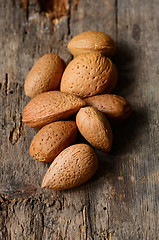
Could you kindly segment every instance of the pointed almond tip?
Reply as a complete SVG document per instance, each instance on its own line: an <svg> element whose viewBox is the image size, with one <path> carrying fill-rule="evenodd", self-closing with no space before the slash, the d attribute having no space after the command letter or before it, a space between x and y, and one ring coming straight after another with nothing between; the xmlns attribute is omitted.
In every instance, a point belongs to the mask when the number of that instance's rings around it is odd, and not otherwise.
<svg viewBox="0 0 159 240"><path fill-rule="evenodd" d="M41 188L48 188L48 182L46 176L44 176L41 186Z"/></svg>
<svg viewBox="0 0 159 240"><path fill-rule="evenodd" d="M41 188L46 188L46 185L44 181L43 181L41 185Z"/></svg>

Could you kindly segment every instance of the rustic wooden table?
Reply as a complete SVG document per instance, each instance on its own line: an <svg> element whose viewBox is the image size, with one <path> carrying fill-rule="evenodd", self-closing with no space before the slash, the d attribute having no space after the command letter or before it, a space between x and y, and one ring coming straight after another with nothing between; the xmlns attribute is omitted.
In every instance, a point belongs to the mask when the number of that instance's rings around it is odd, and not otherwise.
<svg viewBox="0 0 159 240"><path fill-rule="evenodd" d="M54 19L54 32L52 23L40 9L35 0L23 0L23 6L21 0L0 0L0 7L0 135L0 162L0 239L23 240L44 240L48 239L59 240L65 239L76 240L94 239L124 240L131 239L158 240L158 192L159 182L158 153L159 147L158 120L158 77L159 72L158 61L159 36L158 31L159 0L79 0L62 0L63 5L68 2L68 9L64 7L62 15L67 14L58 21ZM66 191L59 192L41 189L40 185L43 177L48 168L48 164L43 164L32 159L29 155L29 145L36 131L22 124L22 112L29 99L24 93L23 84L28 72L33 64L43 55L49 52L55 52L68 63L72 58L66 48L68 41L78 33L89 30L96 30L105 32L111 35L116 42L118 49L116 56L113 60L117 65L119 73L118 85L114 92L128 99L133 106L133 114L123 125L113 126L114 138L113 149L109 155L97 152L100 163L99 170L90 182L78 188ZM40 1L42 9L47 11L43 5L46 1Z"/></svg>

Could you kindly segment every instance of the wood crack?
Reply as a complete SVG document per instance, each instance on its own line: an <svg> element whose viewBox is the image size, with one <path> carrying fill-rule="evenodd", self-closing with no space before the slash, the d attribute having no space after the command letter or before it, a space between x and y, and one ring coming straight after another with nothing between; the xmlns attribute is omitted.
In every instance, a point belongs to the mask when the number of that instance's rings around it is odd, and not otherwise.
<svg viewBox="0 0 159 240"><path fill-rule="evenodd" d="M29 0L21 0L23 5L23 8L26 13L26 16L28 22L29 16Z"/></svg>
<svg viewBox="0 0 159 240"><path fill-rule="evenodd" d="M18 142L18 141L23 134L23 127L22 120L22 116L21 114L18 120L18 125L20 126L17 126L16 120L14 116L13 121L15 122L13 122L15 126L14 126L10 132L9 136L9 140L12 145L13 145Z"/></svg>
<svg viewBox="0 0 159 240"><path fill-rule="evenodd" d="M71 34L71 29L70 25L72 12L70 11L77 11L79 0L47 0L49 1L41 0L37 0L37 3L40 7L40 11L45 13L48 19L49 19L53 22L54 28L54 32L55 30L55 26L63 16L68 16L67 20L68 36ZM23 8L26 13L26 16L28 22L29 16L29 0L21 0L23 5Z"/></svg>
<svg viewBox="0 0 159 240"><path fill-rule="evenodd" d="M86 208L85 204L82 208L82 212L83 228L82 227L81 231L83 235L82 235L84 239L88 239L89 236L89 239L93 240L94 239L93 236L91 224L90 209L90 203L88 203L87 208Z"/></svg>
<svg viewBox="0 0 159 240"><path fill-rule="evenodd" d="M71 7L72 1L70 0L68 0L69 9L68 12L68 18L67 22L68 30L68 37L71 33L71 29L70 25L71 21Z"/></svg>
<svg viewBox="0 0 159 240"><path fill-rule="evenodd" d="M116 22L116 40L118 44L118 0L115 0L115 10L116 20L115 18Z"/></svg>
<svg viewBox="0 0 159 240"><path fill-rule="evenodd" d="M88 225L90 229L90 233L89 236L90 236L92 240L94 239L93 236L92 225L90 213L90 203L89 201L88 206L87 211L88 209L87 216L88 222L87 223L87 227ZM88 224L89 222L89 226Z"/></svg>
<svg viewBox="0 0 159 240"><path fill-rule="evenodd" d="M8 73L7 72L5 76L5 80L4 89L5 87L4 91L5 89L5 94L7 97L8 93Z"/></svg>

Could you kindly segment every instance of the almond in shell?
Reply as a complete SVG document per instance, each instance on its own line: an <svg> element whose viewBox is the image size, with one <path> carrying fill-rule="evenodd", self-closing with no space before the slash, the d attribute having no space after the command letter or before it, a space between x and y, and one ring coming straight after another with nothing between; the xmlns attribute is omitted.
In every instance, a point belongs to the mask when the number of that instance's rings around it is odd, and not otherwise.
<svg viewBox="0 0 159 240"><path fill-rule="evenodd" d="M108 121L102 112L93 107L84 107L86 108L81 108L77 114L76 119L76 123L78 128L80 132L83 136L90 144L96 148L100 149L101 151L108 152L111 150L112 144L112 140L113 136L112 135L112 131L110 125Z"/></svg>
<svg viewBox="0 0 159 240"><path fill-rule="evenodd" d="M64 92L74 94L82 98L84 98L92 96L103 93L110 93L115 86L116 86L117 80L117 76L118 76L116 67L109 58L107 58L98 53L94 52L91 53L83 54L82 54L73 59L68 65L65 70L62 77L60 86L60 90Z"/></svg>
<svg viewBox="0 0 159 240"><path fill-rule="evenodd" d="M49 124L45 126L41 129L40 130L33 139L33 140L30 146L30 155L36 160L43 162L49 162L53 161L56 156L67 147L72 144L73 144L76 138L77 133L77 129L76 124L74 121L58 121Z"/></svg>
<svg viewBox="0 0 159 240"><path fill-rule="evenodd" d="M74 95L58 91L49 91L51 92L47 92L36 95L26 106L24 109L23 113L23 117L22 121L28 125L29 126L35 128L40 128L54 121L66 119L71 116L78 111L81 107L85 106L85 102L76 96Z"/></svg>
<svg viewBox="0 0 159 240"><path fill-rule="evenodd" d="M55 190L63 190L73 188L79 186L84 183L88 181L94 174L96 171L98 167L98 160L96 155L94 151L89 145L85 144L76 144L69 147L64 150L58 155L50 166L44 177L41 188L47 188Z"/></svg>
<svg viewBox="0 0 159 240"><path fill-rule="evenodd" d="M132 110L131 106L128 101L124 98L120 96L112 94L102 94L104 95L100 95L94 96L84 99L87 104L96 108L105 114L107 118L108 118L115 121L122 121L124 120L131 114Z"/></svg>
<svg viewBox="0 0 159 240"><path fill-rule="evenodd" d="M73 38L72 38L68 44L68 48L72 54L72 55L77 56L80 54L91 52L98 52L108 57L112 57L114 54L116 50L116 46L114 42L110 36L102 32L94 31L90 31L86 32L83 32L77 35Z"/></svg>
<svg viewBox="0 0 159 240"><path fill-rule="evenodd" d="M33 97L40 93L53 90L56 90L60 82L65 65L64 61L58 56L55 54L51 53L45 55L38 60L31 69L25 81L24 88L26 95L32 98Z"/></svg>

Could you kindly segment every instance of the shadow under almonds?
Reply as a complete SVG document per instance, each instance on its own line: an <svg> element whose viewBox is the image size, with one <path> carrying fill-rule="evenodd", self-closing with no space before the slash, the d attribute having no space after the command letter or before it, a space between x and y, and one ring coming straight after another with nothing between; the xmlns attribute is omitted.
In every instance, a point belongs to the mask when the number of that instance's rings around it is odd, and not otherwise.
<svg viewBox="0 0 159 240"><path fill-rule="evenodd" d="M112 184L115 189L117 196L121 193L126 197L123 201L129 201L129 195L131 198L133 193L129 194L133 187L130 177L129 173L130 169L125 168L125 166L129 166L130 162L128 164L130 154L132 156L140 151L140 138L142 137L143 129L147 124L147 114L146 108L143 107L141 103L134 105L130 100L130 104L132 105L132 114L122 123L116 123L118 124L111 123L113 134L113 145L111 151L107 154L97 150L97 154L99 161L99 167L96 173L92 179L94 183L99 179L104 177L104 181L107 181ZM136 83L137 79L135 74L135 70L133 50L127 44L123 42L119 44L116 54L112 60L116 65L118 70L118 74L119 74L117 87L111 92L114 94L120 95L125 98L129 98L133 100L132 92L135 91ZM118 180L119 175L123 180L122 184L119 178ZM95 184L95 187L98 187L97 184Z"/></svg>
<svg viewBox="0 0 159 240"><path fill-rule="evenodd" d="M99 161L99 166L96 173L89 182L84 185L84 189L90 190L93 192L100 188L107 192L112 202L111 207L111 213L114 214L114 208L119 209L119 211L115 213L120 216L125 213L121 207L123 203L130 207L136 202L135 192L137 182L135 183L136 177L137 176L133 175L132 169L137 168L136 163L133 159L133 157L138 156L140 151L140 142L141 134L146 123L145 112L141 111L142 112L133 112L132 116L124 123L120 125L112 126L112 129L114 134L114 138L112 150L108 154L102 152L98 150L95 150ZM138 167L142 169L142 165Z"/></svg>
<svg viewBox="0 0 159 240"><path fill-rule="evenodd" d="M141 111L135 111L134 109L131 115L127 120L120 124L112 125L112 130L114 134L113 147L112 145L111 155L120 155L121 153L123 154L130 153L134 151L135 144L132 143L134 143L140 138L140 134L141 130L145 125L147 121L146 113L144 109L139 110ZM131 146L131 149L128 147Z"/></svg>
<svg viewBox="0 0 159 240"><path fill-rule="evenodd" d="M112 93L122 96L123 92L125 96L122 97L124 97L128 96L128 92L127 89L132 87L131 91L132 90L133 90L135 82L134 73L134 61L135 61L133 53L133 48L132 50L128 44L127 46L127 43L122 42L118 44L117 50L115 56L112 58L113 64L114 62L117 67L118 73L118 80L117 85L113 91Z"/></svg>

